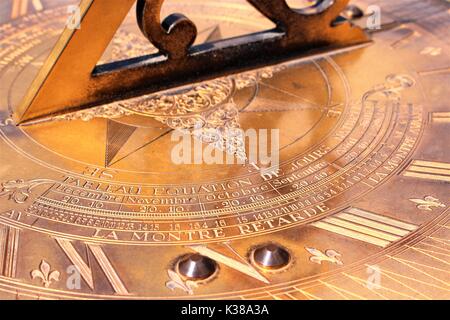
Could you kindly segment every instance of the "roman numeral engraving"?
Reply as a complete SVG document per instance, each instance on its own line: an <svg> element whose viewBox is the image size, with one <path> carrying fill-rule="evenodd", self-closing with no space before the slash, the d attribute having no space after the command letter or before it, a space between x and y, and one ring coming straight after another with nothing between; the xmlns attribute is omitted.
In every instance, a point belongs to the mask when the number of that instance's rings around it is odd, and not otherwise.
<svg viewBox="0 0 450 320"><path fill-rule="evenodd" d="M86 244L92 253L114 290L118 295L129 295L128 291L101 247L101 246L93 244ZM56 238L56 241L72 263L77 267L82 277L93 291L94 289L94 283L92 271L89 265L84 260L76 250L71 241L60 238Z"/></svg>
<svg viewBox="0 0 450 320"><path fill-rule="evenodd" d="M450 164L448 163L427 161L418 160L414 160L406 170L403 174L404 176L417 178L422 179L450 182Z"/></svg>
<svg viewBox="0 0 450 320"><path fill-rule="evenodd" d="M430 113L430 122L433 123L450 123L450 112L434 112Z"/></svg>
<svg viewBox="0 0 450 320"><path fill-rule="evenodd" d="M381 247L386 247L392 243L399 240L418 228L418 226L363 210L355 208L349 208L337 214L312 224L315 227L354 239L375 245Z"/></svg>
<svg viewBox="0 0 450 320"><path fill-rule="evenodd" d="M6 277L15 277L16 271L16 265L18 253L19 233L19 229L18 229L3 225L0 225L0 274Z"/></svg>
<svg viewBox="0 0 450 320"><path fill-rule="evenodd" d="M37 11L42 11L44 8L41 2L41 0L13 0L12 3L11 14L11 18L14 19L25 15L29 12L30 6L30 5Z"/></svg>
<svg viewBox="0 0 450 320"><path fill-rule="evenodd" d="M202 255L214 260L219 263L221 263L233 269L265 283L271 283L254 268L250 264L238 261L222 254L207 247L203 245L195 245L193 246L189 246L190 249ZM237 255L237 254L232 248L227 245L227 246L233 253Z"/></svg>

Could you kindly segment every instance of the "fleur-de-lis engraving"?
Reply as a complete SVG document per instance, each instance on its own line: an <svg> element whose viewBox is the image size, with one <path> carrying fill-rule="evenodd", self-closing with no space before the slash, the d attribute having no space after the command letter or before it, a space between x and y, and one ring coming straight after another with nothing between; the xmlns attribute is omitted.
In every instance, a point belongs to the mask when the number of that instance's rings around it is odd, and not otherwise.
<svg viewBox="0 0 450 320"><path fill-rule="evenodd" d="M8 196L8 199L13 201L19 204L22 204L26 202L30 196L33 189L40 185L50 183L54 183L54 181L45 179L40 179L27 181L20 179L14 180L5 182L0 184L0 197L4 196Z"/></svg>
<svg viewBox="0 0 450 320"><path fill-rule="evenodd" d="M343 265L343 262L340 260L341 254L336 251L332 249L329 249L324 252L314 248L310 248L306 247L305 249L311 254L310 261L314 263L321 264L322 264L323 261L327 261L338 265Z"/></svg>
<svg viewBox="0 0 450 320"><path fill-rule="evenodd" d="M34 270L31 272L31 276L33 280L37 278L42 280L42 284L46 287L44 288L49 288L53 281L59 281L60 279L60 272L55 270L51 271L51 265L44 260L42 260L39 266L39 269Z"/></svg>
<svg viewBox="0 0 450 320"><path fill-rule="evenodd" d="M422 199L412 198L414 199L408 199L412 202L415 203L417 208L421 210L428 211L432 211L434 207L435 208L445 208L446 206L438 199L431 196L427 196Z"/></svg>
<svg viewBox="0 0 450 320"><path fill-rule="evenodd" d="M195 294L194 293L194 289L198 287L197 283L189 280L185 281L174 271L169 269L168 271L168 275L171 280L167 281L166 283L166 287L173 291L173 290L178 289L177 288L182 290L191 295Z"/></svg>

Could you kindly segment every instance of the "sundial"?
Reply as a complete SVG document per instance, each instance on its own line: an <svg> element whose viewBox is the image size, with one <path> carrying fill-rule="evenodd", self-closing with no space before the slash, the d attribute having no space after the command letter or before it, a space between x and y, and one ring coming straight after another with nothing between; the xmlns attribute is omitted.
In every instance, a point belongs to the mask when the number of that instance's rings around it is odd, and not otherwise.
<svg viewBox="0 0 450 320"><path fill-rule="evenodd" d="M0 241L0 297L6 299L448 299L450 295L450 173L448 84L450 80L449 1L362 1L174 0L10 0L0 3ZM258 145L272 162L252 154L252 134L263 139ZM180 141L189 141L188 153Z"/></svg>

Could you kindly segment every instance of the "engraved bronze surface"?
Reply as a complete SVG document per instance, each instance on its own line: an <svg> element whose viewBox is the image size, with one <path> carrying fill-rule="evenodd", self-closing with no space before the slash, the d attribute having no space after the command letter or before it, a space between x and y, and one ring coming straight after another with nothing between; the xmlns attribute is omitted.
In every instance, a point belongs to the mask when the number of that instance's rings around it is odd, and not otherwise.
<svg viewBox="0 0 450 320"><path fill-rule="evenodd" d="M61 36L68 19L67 6L79 3L68 0L13 1L0 2L0 298L7 299L450 299L450 169L448 84L450 80L449 3L445 1L351 1L363 11L354 22L365 29L368 5L381 6L381 29L372 33L372 45L333 54L293 60L155 94L150 93L124 101L114 101L91 108L55 115L32 125L18 127L13 115L20 111L21 102ZM170 155L178 142L172 140L172 133L192 129L199 121L205 129L280 129L280 168L261 175L261 163L227 164L174 164ZM266 16L279 11L266 6L276 1L250 1L265 7L263 15L247 1L174 0L163 3L162 17L178 11L193 21L177 16L176 22L198 29L194 46L207 47L230 38L265 32L274 28ZM85 64L108 64L175 49L158 45L154 49L137 24L132 1L110 1L128 6L131 13L120 26L123 13L108 11L97 23L114 20L108 28L112 41L102 38L98 46L108 47L104 55L87 53L69 62L76 68L84 68ZM65 99L65 90L54 89L45 104L55 106ZM141 26L155 41L155 25ZM67 75L56 75L76 88L77 83ZM289 1L289 6L307 10L308 5ZM237 158L248 150L235 149L231 154ZM258 65L256 61L241 61L245 66ZM189 39L178 44L185 49ZM204 150L209 144L202 136Z"/></svg>
<svg viewBox="0 0 450 320"><path fill-rule="evenodd" d="M103 65L96 66L100 57L135 0L85 0L80 3L83 28L70 30L66 29L38 75L16 114L15 118L18 123L24 123L54 114L86 108L192 83L240 72L275 63L294 57L303 57L367 43L370 39L361 29L343 21L333 24L349 0L321 0L315 5L306 9L295 11L290 8L284 0L248 0L254 7L275 23L276 27L268 31L232 38L192 47L197 35L197 26L185 16L180 14L171 14L163 22L159 21L164 0L139 0L136 7L138 23L142 32L157 49L159 53Z"/></svg>

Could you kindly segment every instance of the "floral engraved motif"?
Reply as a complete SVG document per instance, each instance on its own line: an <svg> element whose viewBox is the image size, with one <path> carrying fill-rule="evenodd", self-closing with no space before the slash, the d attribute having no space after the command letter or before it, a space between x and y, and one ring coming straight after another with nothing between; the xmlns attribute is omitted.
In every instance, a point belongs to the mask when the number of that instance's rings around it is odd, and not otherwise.
<svg viewBox="0 0 450 320"><path fill-rule="evenodd" d="M285 69L285 66L281 65L280 66L270 67L255 71L247 72L235 75L230 77L236 82L236 88L239 90L256 85L261 81L265 79L270 79L277 73Z"/></svg>
<svg viewBox="0 0 450 320"><path fill-rule="evenodd" d="M376 95L381 95L385 98L395 103L399 103L401 99L401 92L408 88L412 87L416 84L415 79L408 75L403 75L391 74L386 77L384 84L377 85L371 90L366 93L363 97L363 102L370 101L378 101Z"/></svg>
<svg viewBox="0 0 450 320"><path fill-rule="evenodd" d="M236 156L244 162L247 158L244 145L244 140L240 131L239 118L239 111L233 100L233 96L237 90L257 85L262 80L272 78L276 72L284 70L285 66L281 65L243 73L201 83L190 88L178 89L167 93L146 95L136 98L110 104L73 113L56 116L53 120L67 121L72 120L90 121L96 118L116 119L127 116L138 115L153 118L171 128L175 130L180 130L192 135L204 143L213 144L215 148ZM113 42L112 51L112 61L143 54L148 50L148 43L135 35L121 31L121 36Z"/></svg>
<svg viewBox="0 0 450 320"><path fill-rule="evenodd" d="M194 115L200 115L228 102L234 92L234 83L228 79L221 79L198 85L190 89L178 91L172 94L158 95L149 95L127 101L120 103L120 106L132 113L155 118L164 123L169 119L173 119L190 117Z"/></svg>
<svg viewBox="0 0 450 320"><path fill-rule="evenodd" d="M44 260L42 260L39 266L39 269L34 270L31 272L31 276L33 280L36 279L42 279L42 284L46 287L44 288L49 288L51 284L55 281L59 281L60 279L60 272L55 270L51 271L51 265Z"/></svg>
<svg viewBox="0 0 450 320"><path fill-rule="evenodd" d="M261 80L272 78L275 73L285 69L281 66L275 66L222 78L200 84L189 89L181 89L160 95L158 94L145 95L141 97L67 114L54 117L52 120L66 121L75 120L90 121L96 118L101 118L114 119L134 115L138 115L152 117L161 122L175 129L190 129L194 127L194 124L200 121L205 121L205 116L224 104L232 103L232 97L236 90L240 90L255 85ZM127 58L129 55L121 55L123 43L116 43L113 47L113 54L114 58ZM136 41L137 51L141 52L145 46ZM129 49L123 49L126 53Z"/></svg>
<svg viewBox="0 0 450 320"><path fill-rule="evenodd" d="M409 199L411 202L415 203L417 208L421 210L428 211L432 211L434 207L435 208L445 208L446 206L438 199L431 196L427 196L423 198L425 199Z"/></svg>
<svg viewBox="0 0 450 320"><path fill-rule="evenodd" d="M343 262L340 260L341 254L334 250L330 249L329 249L324 252L314 248L310 248L306 247L305 249L311 254L310 261L314 263L320 264L324 261L339 265L343 265Z"/></svg>
<svg viewBox="0 0 450 320"><path fill-rule="evenodd" d="M170 279L170 280L166 282L166 287L171 290L180 289L191 295L195 294L194 293L194 289L198 287L197 283L193 281L187 280L189 281L185 281L174 271L169 269L168 271L168 275Z"/></svg>
<svg viewBox="0 0 450 320"><path fill-rule="evenodd" d="M66 121L79 120L87 122L92 120L96 118L115 119L134 114L118 105L111 104L103 106L89 109L72 113L56 116L51 120L58 121Z"/></svg>
<svg viewBox="0 0 450 320"><path fill-rule="evenodd" d="M29 198L31 194L33 189L43 184L54 183L54 181L46 179L40 179L27 181L19 179L20 180L14 180L5 182L0 184L0 197L4 196L8 196L8 199L13 201L19 204L25 203Z"/></svg>

